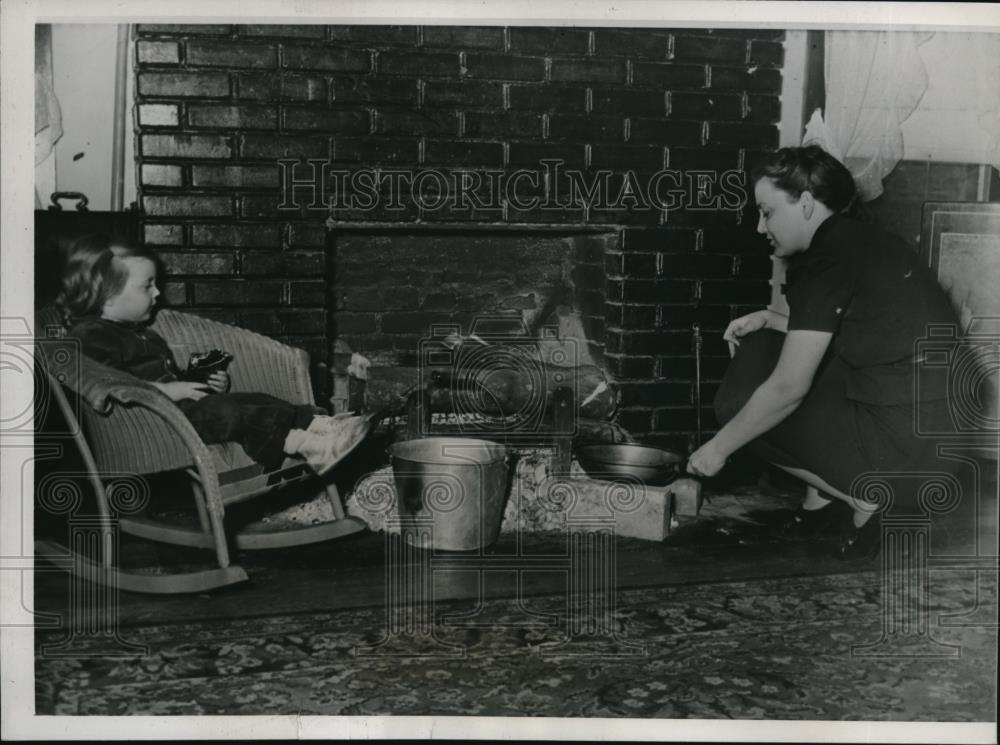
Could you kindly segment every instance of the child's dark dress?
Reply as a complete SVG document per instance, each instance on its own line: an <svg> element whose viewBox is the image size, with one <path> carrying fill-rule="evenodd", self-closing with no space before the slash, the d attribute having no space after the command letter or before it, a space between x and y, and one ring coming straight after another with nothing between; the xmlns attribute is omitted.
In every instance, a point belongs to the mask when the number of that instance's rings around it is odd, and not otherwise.
<svg viewBox="0 0 1000 745"><path fill-rule="evenodd" d="M263 393L214 393L199 400L185 399L176 402L206 444L234 441L240 444L249 456L269 471L279 467L284 458L283 445L290 429L305 429L317 411L312 405L295 405ZM179 380L181 376L167 342L144 323L117 322L96 317L86 317L75 322L67 335L80 341L83 353L96 361L132 374L145 381L166 383Z"/></svg>

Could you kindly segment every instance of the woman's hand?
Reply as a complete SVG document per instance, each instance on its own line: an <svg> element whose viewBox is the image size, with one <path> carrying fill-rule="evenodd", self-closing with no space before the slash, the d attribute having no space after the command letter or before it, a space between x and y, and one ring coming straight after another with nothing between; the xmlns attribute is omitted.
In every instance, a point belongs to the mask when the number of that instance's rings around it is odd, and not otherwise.
<svg viewBox="0 0 1000 745"><path fill-rule="evenodd" d="M231 380L227 372L219 370L211 374L206 381L208 386L216 393L224 393L228 391L231 383Z"/></svg>
<svg viewBox="0 0 1000 745"><path fill-rule="evenodd" d="M731 321L723 335L723 339L728 342L731 358L735 353L735 347L739 345L741 337L767 327L770 311L765 309L748 314Z"/></svg>
<svg viewBox="0 0 1000 745"><path fill-rule="evenodd" d="M152 384L167 396L171 400L175 402L186 399L199 400L209 394L210 390L205 384L193 382L181 381L163 382L153 382Z"/></svg>
<svg viewBox="0 0 1000 745"><path fill-rule="evenodd" d="M687 471L695 476L711 477L717 474L723 467L727 460L727 456L716 449L714 437L689 456L687 466Z"/></svg>

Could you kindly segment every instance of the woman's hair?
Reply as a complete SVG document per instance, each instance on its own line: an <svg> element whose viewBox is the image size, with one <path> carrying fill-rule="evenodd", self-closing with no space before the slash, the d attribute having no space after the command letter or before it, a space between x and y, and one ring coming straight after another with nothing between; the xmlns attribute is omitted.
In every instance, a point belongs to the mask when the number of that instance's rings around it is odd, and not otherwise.
<svg viewBox="0 0 1000 745"><path fill-rule="evenodd" d="M861 207L852 174L842 163L818 146L812 145L804 147L786 147L770 153L752 169L751 180L754 185L762 178L769 178L776 187L796 199L804 192L809 191L814 198L836 213L850 213Z"/></svg>
<svg viewBox="0 0 1000 745"><path fill-rule="evenodd" d="M79 238L71 247L64 266L61 289L55 302L67 326L80 317L100 314L105 303L123 290L128 278L128 269L117 259L140 257L155 261L155 254L146 248L103 234L91 234Z"/></svg>

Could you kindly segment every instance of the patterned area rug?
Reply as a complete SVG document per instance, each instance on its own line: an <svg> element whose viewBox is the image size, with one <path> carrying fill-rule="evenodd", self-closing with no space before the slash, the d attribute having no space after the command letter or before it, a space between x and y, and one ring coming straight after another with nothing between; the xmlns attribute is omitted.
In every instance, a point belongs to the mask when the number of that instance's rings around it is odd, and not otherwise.
<svg viewBox="0 0 1000 745"><path fill-rule="evenodd" d="M932 572L923 627L886 616L880 572L624 590L601 612L572 615L563 596L436 604L426 617L408 612L391 619L400 633L388 635L386 610L372 609L133 627L120 632L125 642L146 647L145 654L108 655L119 648L106 639L79 637L60 650L39 651L36 666L36 710L38 714L113 715L248 714L387 715L440 715L995 722L997 631L996 580L968 572ZM859 655L851 646L878 642L884 629L904 631ZM58 634L37 633L38 645L58 644Z"/></svg>

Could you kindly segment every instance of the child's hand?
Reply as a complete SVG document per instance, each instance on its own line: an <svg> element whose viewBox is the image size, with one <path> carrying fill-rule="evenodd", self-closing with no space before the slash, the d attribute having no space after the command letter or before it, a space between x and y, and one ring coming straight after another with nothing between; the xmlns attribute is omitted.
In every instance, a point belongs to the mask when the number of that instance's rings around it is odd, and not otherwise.
<svg viewBox="0 0 1000 745"><path fill-rule="evenodd" d="M178 401L188 399L199 400L209 394L210 391L205 384L185 381L175 381L166 383L156 382L151 383L173 401Z"/></svg>
<svg viewBox="0 0 1000 745"><path fill-rule="evenodd" d="M209 376L206 382L209 387L216 393L223 393L228 392L231 382L228 372L219 370L213 373Z"/></svg>

